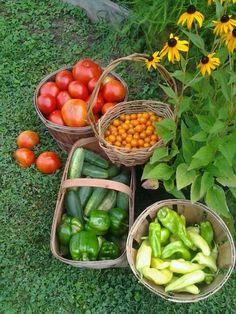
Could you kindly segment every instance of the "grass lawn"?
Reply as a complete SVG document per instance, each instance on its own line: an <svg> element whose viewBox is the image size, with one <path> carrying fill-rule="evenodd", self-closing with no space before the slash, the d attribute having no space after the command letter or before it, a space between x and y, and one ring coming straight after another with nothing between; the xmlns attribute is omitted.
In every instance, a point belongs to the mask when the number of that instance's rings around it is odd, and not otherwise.
<svg viewBox="0 0 236 314"><path fill-rule="evenodd" d="M39 81L47 74L67 64L73 64L82 57L92 57L105 66L110 60L132 52L128 38L114 38L110 26L102 23L92 26L79 8L63 4L58 0L18 0L0 0L0 80L1 84L0 93L0 183L1 189L0 193L1 207L0 217L1 225L0 240L1 252L0 313L10 314L17 313L97 313L164 313L196 313L236 313L235 293L236 289L236 272L220 291L206 301L188 305L174 304L163 300L150 292L137 282L130 269L88 270L74 268L60 262L53 258L49 248L51 226L62 170L53 175L41 175L34 167L24 170L17 166L11 156L16 148L15 139L20 132L27 129L35 130L40 134L41 142L36 149L36 153L46 150L53 150L59 153L64 164L67 156L57 146L38 117L34 109L32 100L34 91ZM138 89L140 97L155 94L155 89L147 83L140 82L140 74L129 77L123 65L120 69L128 83L132 81L136 86L131 87L131 96L135 97ZM137 197L137 206L139 211L149 204L145 204ZM162 196L154 195L155 200Z"/></svg>

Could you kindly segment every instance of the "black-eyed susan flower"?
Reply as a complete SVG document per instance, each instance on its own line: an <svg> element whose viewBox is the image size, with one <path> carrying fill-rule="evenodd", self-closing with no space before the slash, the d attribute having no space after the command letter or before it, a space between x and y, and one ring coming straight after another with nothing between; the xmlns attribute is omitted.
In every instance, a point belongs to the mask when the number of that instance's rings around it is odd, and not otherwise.
<svg viewBox="0 0 236 314"><path fill-rule="evenodd" d="M216 1L214 0L208 0L208 5L210 5L214 2ZM222 5L225 1L226 0L220 0L220 2ZM234 2L235 1L236 3L236 0L231 0Z"/></svg>
<svg viewBox="0 0 236 314"><path fill-rule="evenodd" d="M214 57L215 53L212 53L202 57L200 62L197 67L200 71L203 76L204 76L208 73L210 76L211 74L211 72L217 68L220 64L220 59L216 57Z"/></svg>
<svg viewBox="0 0 236 314"><path fill-rule="evenodd" d="M155 65L161 61L160 53L161 52L157 51L153 53L152 56L151 56L147 59L145 61L146 65L149 71L152 67L155 69L158 67Z"/></svg>
<svg viewBox="0 0 236 314"><path fill-rule="evenodd" d="M234 27L234 29L230 32L226 34L223 35L223 39L227 48L229 52L233 53L236 48L236 27Z"/></svg>
<svg viewBox="0 0 236 314"><path fill-rule="evenodd" d="M215 25L214 28L213 32L217 35L221 35L225 33L231 32L236 24L236 20L231 18L231 15L223 15L220 20L221 21L213 21L214 25Z"/></svg>
<svg viewBox="0 0 236 314"><path fill-rule="evenodd" d="M186 12L181 15L177 23L177 24L181 24L182 26L186 24L187 24L187 28L190 30L195 19L198 22L199 26L200 27L201 27L204 20L204 18L203 14L196 10L196 7L193 5L189 5Z"/></svg>
<svg viewBox="0 0 236 314"><path fill-rule="evenodd" d="M168 59L171 63L175 63L175 61L180 61L180 55L179 51L187 52L189 49L189 45L188 41L184 40L179 40L179 38L171 33L169 39L160 52L160 57L163 58L164 56L168 54Z"/></svg>

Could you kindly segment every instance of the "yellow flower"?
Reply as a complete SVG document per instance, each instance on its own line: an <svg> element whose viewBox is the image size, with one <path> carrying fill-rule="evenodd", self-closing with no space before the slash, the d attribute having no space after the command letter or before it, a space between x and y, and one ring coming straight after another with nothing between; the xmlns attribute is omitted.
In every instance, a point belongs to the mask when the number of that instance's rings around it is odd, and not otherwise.
<svg viewBox="0 0 236 314"><path fill-rule="evenodd" d="M206 75L206 71L210 76L213 69L214 70L219 66L220 62L219 58L215 57L212 57L216 54L214 53L202 57L200 62L197 67L204 77Z"/></svg>
<svg viewBox="0 0 236 314"><path fill-rule="evenodd" d="M216 1L214 0L208 0L208 5L210 5L214 2ZM220 0L220 2L222 5L225 1L226 0ZM233 0L233 2L236 2L236 0Z"/></svg>
<svg viewBox="0 0 236 314"><path fill-rule="evenodd" d="M159 51L157 51L153 53L152 56L145 60L146 65L149 71L152 67L155 69L157 68L156 65L158 63L162 60L161 59Z"/></svg>
<svg viewBox="0 0 236 314"><path fill-rule="evenodd" d="M218 36L232 31L234 26L236 26L236 21L235 19L231 19L231 15L223 15L220 20L221 21L213 21L213 22L215 26L213 32Z"/></svg>
<svg viewBox="0 0 236 314"><path fill-rule="evenodd" d="M180 39L172 34L171 33L168 41L160 52L160 56L161 58L168 54L168 59L171 63L175 63L175 61L180 61L180 55L179 51L182 51L187 52L189 49L188 45L189 45L188 41L184 40L178 40Z"/></svg>
<svg viewBox="0 0 236 314"><path fill-rule="evenodd" d="M178 24L182 24L182 26L187 23L187 28L190 30L195 19L198 23L200 28L202 25L204 18L203 14L196 10L196 7L193 5L189 5L186 12L181 15L177 23Z"/></svg>
<svg viewBox="0 0 236 314"><path fill-rule="evenodd" d="M223 39L227 48L229 52L233 53L233 52L236 48L236 27L234 27L234 29L230 32L226 34L223 35Z"/></svg>

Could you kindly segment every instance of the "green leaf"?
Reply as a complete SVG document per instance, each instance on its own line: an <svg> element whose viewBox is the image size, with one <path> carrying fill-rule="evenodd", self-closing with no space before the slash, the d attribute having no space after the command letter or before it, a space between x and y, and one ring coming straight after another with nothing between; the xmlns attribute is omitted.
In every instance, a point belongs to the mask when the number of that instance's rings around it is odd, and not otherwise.
<svg viewBox="0 0 236 314"><path fill-rule="evenodd" d="M207 166L210 162L214 160L215 154L215 153L211 146L207 145L202 147L201 147L193 157L193 158L188 169L189 170L195 169Z"/></svg>
<svg viewBox="0 0 236 314"><path fill-rule="evenodd" d="M154 164L156 162L160 160L164 157L168 156L168 148L166 147L159 147L155 149L153 154L150 159L150 164Z"/></svg>
<svg viewBox="0 0 236 314"><path fill-rule="evenodd" d="M209 172L205 171L202 176L201 183L200 196L201 198L204 197L208 190L209 189L214 185L214 180L213 175Z"/></svg>
<svg viewBox="0 0 236 314"><path fill-rule="evenodd" d="M205 131L201 131L197 133L191 137L191 141L192 140L199 142L204 142L206 141L208 136L206 132Z"/></svg>
<svg viewBox="0 0 236 314"><path fill-rule="evenodd" d="M167 192L171 194L175 197L181 199L185 199L185 196L182 191L178 191L175 187L171 190Z"/></svg>
<svg viewBox="0 0 236 314"><path fill-rule="evenodd" d="M182 119L181 124L181 131L182 149L183 156L184 158L186 163L190 163L192 159L192 157L195 152L195 148L193 143L190 139L192 135L192 134L186 126Z"/></svg>
<svg viewBox="0 0 236 314"><path fill-rule="evenodd" d="M190 97L184 96L186 97L183 97L181 101L179 106L179 110L177 112L177 116L180 117L181 117L182 113L189 111L190 108L191 110L192 101Z"/></svg>
<svg viewBox="0 0 236 314"><path fill-rule="evenodd" d="M184 163L182 163L177 167L176 174L176 178L177 190L180 190L185 187L189 185L193 182L194 179L196 174L194 170L188 171L188 165Z"/></svg>
<svg viewBox="0 0 236 314"><path fill-rule="evenodd" d="M201 50L203 54L207 54L206 53L204 42L202 38L202 37L197 34L191 33L187 31L183 30L183 31L189 38L193 44Z"/></svg>
<svg viewBox="0 0 236 314"><path fill-rule="evenodd" d="M193 74L188 72L184 72L180 70L177 70L171 75L175 78L181 82L181 83L186 84L194 78L194 75Z"/></svg>
<svg viewBox="0 0 236 314"><path fill-rule="evenodd" d="M213 72L212 74L215 79L216 79L220 86L220 89L223 95L227 101L230 101L230 94L231 90L230 89L230 85L228 83L228 77L227 72L223 69L218 69L218 70Z"/></svg>
<svg viewBox="0 0 236 314"><path fill-rule="evenodd" d="M231 188L229 189L232 194L236 200L236 188Z"/></svg>
<svg viewBox="0 0 236 314"><path fill-rule="evenodd" d="M220 144L218 148L221 153L226 159L230 166L231 165L232 167L232 163L236 153L236 141L227 137L222 140L222 144Z"/></svg>
<svg viewBox="0 0 236 314"><path fill-rule="evenodd" d="M175 99L173 100L178 101L178 97L177 95L171 87L160 84L159 85L167 96L170 98Z"/></svg>
<svg viewBox="0 0 236 314"><path fill-rule="evenodd" d="M193 182L191 186L190 195L191 202L194 203L198 201L200 198L201 200L201 182L202 178L201 175L198 175Z"/></svg>
<svg viewBox="0 0 236 314"><path fill-rule="evenodd" d="M218 182L222 185L224 186L231 187L236 187L236 175L233 175L235 176L229 178L225 177L217 177L216 180Z"/></svg>
<svg viewBox="0 0 236 314"><path fill-rule="evenodd" d="M230 214L228 206L227 206L225 194L223 189L217 185L213 185L208 191L206 195L205 199L207 206L214 210L215 212L224 217L229 218L230 216Z"/></svg>
<svg viewBox="0 0 236 314"><path fill-rule="evenodd" d="M215 121L216 120L212 117L204 115L197 115L197 118L200 126L202 130L208 133L210 133L210 131L214 125Z"/></svg>
<svg viewBox="0 0 236 314"><path fill-rule="evenodd" d="M225 126L226 127L225 123L219 120L217 120L212 127L209 132L211 134L217 133L223 130L224 130Z"/></svg>
<svg viewBox="0 0 236 314"><path fill-rule="evenodd" d="M174 169L166 164L165 163L161 163L157 165L152 165L148 163L148 164L145 165L143 173L141 180L148 179L154 179L165 180L169 180L173 173L174 173Z"/></svg>
<svg viewBox="0 0 236 314"><path fill-rule="evenodd" d="M172 179L168 180L163 181L164 186L166 191L168 192L174 189L175 188L174 184L174 180Z"/></svg>
<svg viewBox="0 0 236 314"><path fill-rule="evenodd" d="M220 19L224 13L224 8L219 1L220 0L215 0L216 6L216 16L219 21Z"/></svg>
<svg viewBox="0 0 236 314"><path fill-rule="evenodd" d="M234 177L234 173L233 169L229 163L228 162L226 158L222 155L217 155L219 156L215 157L215 161L214 161L213 165L218 169L219 175L216 176L218 177L225 177L232 178Z"/></svg>
<svg viewBox="0 0 236 314"><path fill-rule="evenodd" d="M156 129L158 134L161 138L163 140L164 144L166 144L175 137L176 131L176 125L174 120L169 118L166 118L158 122L156 122Z"/></svg>

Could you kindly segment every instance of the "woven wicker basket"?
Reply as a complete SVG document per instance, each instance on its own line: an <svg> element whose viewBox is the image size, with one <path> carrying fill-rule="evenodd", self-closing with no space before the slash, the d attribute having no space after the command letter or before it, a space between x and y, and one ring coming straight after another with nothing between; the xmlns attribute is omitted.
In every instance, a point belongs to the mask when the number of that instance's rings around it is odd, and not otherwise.
<svg viewBox="0 0 236 314"><path fill-rule="evenodd" d="M214 211L199 203L192 204L189 200L181 200L171 199L154 203L141 213L133 225L128 235L126 247L128 262L134 274L141 283L147 288L159 296L167 300L182 303L196 302L207 298L219 290L226 282L229 278L233 270L235 263L235 251L234 242L229 230L224 222ZM138 245L141 243L141 237L148 235L148 226L150 222L156 215L156 214L162 206L167 206L176 210L179 214L183 214L185 216L187 225L192 225L206 219L210 221L213 226L215 236L214 240L218 246L219 252L217 263L219 271L215 279L211 284L203 286L199 295L192 295L185 293L166 294L162 286L158 286L144 278L141 278L135 267L135 262Z"/></svg>
<svg viewBox="0 0 236 314"><path fill-rule="evenodd" d="M163 145L162 140L159 140L156 144L151 147L147 148L130 149L118 147L110 144L106 141L104 135L106 130L113 120L118 117L123 113L128 114L149 111L156 113L159 117L165 117L175 119L175 116L169 105L163 102L151 100L137 100L119 103L108 111L102 117L96 124L92 113L92 109L95 104L95 100L98 94L102 82L105 76L109 74L113 70L121 63L125 61L138 62L144 62L149 57L144 54L132 54L132 55L115 60L108 65L99 79L88 104L88 117L95 134L99 141L100 145L104 150L109 158L113 163L122 164L128 166L133 166L143 164L149 159L156 147ZM157 63L157 69L164 81L176 92L177 90L176 83L167 70L161 65Z"/></svg>
<svg viewBox="0 0 236 314"><path fill-rule="evenodd" d="M43 78L37 87L34 96L34 100L33 98L35 109L39 117L46 127L51 135L56 141L59 147L63 150L69 152L73 144L78 140L82 138L87 138L95 135L94 134L93 129L89 126L81 127L77 127L61 126L53 123L46 119L44 115L39 111L37 104L37 99L39 95L42 85L47 82L51 81L55 81L56 74L63 70L67 69L68 70L72 70L72 67L63 67L56 71ZM126 84L115 72L110 73L115 77L122 82L126 89L126 93L125 100L127 100L128 96L128 88Z"/></svg>
<svg viewBox="0 0 236 314"><path fill-rule="evenodd" d="M66 179L71 158L75 149L78 147L83 147L93 151L108 159L103 151L98 144L98 143L95 137L78 140L73 146L68 157L63 174L59 191L55 210L53 220L51 231L51 238L50 245L52 253L56 258L63 262L76 267L85 268L91 268L98 269L114 267L123 267L128 266L126 255L125 242L123 244L123 248L122 254L118 258L113 260L97 261L75 261L68 259L64 257L60 254L59 245L56 233L58 225L60 224L61 218L64 212L64 199L65 193L67 188L83 186L106 187L104 188L112 189L123 192L129 195L129 230L133 224L134 218L134 206L135 184L135 175L134 168L129 168L131 173L130 186L117 182L109 180L99 179L86 179L82 178L76 179Z"/></svg>

